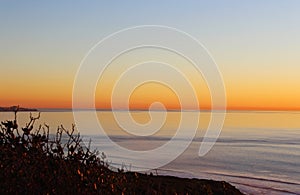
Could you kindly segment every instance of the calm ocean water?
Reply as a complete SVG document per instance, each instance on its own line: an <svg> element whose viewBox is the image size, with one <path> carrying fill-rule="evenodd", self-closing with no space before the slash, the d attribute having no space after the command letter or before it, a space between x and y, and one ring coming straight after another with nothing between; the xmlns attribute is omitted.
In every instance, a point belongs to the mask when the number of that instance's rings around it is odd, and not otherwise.
<svg viewBox="0 0 300 195"><path fill-rule="evenodd" d="M249 194L300 194L300 112L227 112L226 119L221 134L217 142L209 153L202 157L198 156L199 148L210 118L210 112L201 112L197 133L187 150L172 162L152 172L160 174L165 174L186 177L204 178L228 181L242 191ZM151 136L133 136L123 131L115 121L113 113L109 111L99 111L97 114L99 121L112 141L123 147L133 150L140 151L147 151L161 146L171 138L176 132L180 120L181 112L170 112L166 113L166 119L161 129ZM151 168L151 164L149 164L149 159L141 159L135 156L116 155L113 147L103 142L105 135L101 134L92 124L89 129L79 130L85 141L92 139L92 147L105 152L107 156L107 160L114 166L119 166L123 162L127 169L133 170L138 166ZM69 111L53 111L51 112L42 112L38 124L49 124L53 133L59 125L63 124L66 128L70 128L73 122L74 124L73 113ZM139 123L146 124L151 118L147 112L132 111L131 114L134 120ZM23 125L28 121L29 113L19 113L18 118L19 124ZM1 121L13 118L13 113L1 113L0 114ZM81 111L81 117L89 123L89 111ZM185 135L174 141L180 146L185 140ZM156 155L153 160L159 161L165 157L164 155ZM152 114L155 115L161 115L160 111ZM192 116L196 114L195 112L187 113ZM176 146L171 152L177 152ZM189 127L184 127L186 131L189 131ZM135 162L129 164L126 162Z"/></svg>

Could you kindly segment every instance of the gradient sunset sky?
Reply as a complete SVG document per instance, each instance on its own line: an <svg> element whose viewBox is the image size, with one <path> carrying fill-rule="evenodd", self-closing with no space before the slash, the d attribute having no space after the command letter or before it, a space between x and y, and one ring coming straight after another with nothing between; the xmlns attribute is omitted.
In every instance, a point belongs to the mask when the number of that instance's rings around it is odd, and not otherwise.
<svg viewBox="0 0 300 195"><path fill-rule="evenodd" d="M0 106L20 105L24 107L47 108L71 108L73 83L76 72L82 59L88 50L99 41L110 34L127 27L150 24L170 26L185 31L200 41L209 51L218 65L223 76L227 95L227 105L229 109L300 110L300 1L294 0L257 0L241 1L237 0L219 1L121 1L25 1L4 0L0 2L0 72ZM134 108L147 108L152 101L160 100L170 108L178 108L177 99L173 92L166 88L153 84L136 89L131 101ZM100 95L96 95L97 106L103 108L109 108L109 87L99 87ZM202 108L209 107L210 102L209 94L204 90L200 93ZM158 97L161 92L165 94L164 98ZM117 64L111 74L119 69Z"/></svg>

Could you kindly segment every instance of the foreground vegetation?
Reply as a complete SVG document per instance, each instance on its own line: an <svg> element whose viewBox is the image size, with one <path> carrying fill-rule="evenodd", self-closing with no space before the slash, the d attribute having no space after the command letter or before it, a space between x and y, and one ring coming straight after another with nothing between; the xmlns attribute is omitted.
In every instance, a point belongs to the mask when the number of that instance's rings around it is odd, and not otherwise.
<svg viewBox="0 0 300 195"><path fill-rule="evenodd" d="M188 179L166 176L156 176L133 172L125 172L121 170L116 171L112 171L107 163L105 163L105 155L96 151L92 151L81 142L80 135L75 133L75 126L71 130L67 130L62 126L58 128L56 134L51 136L48 125L40 126L34 130L34 122L39 119L40 115L34 116L30 115L30 119L24 128L19 129L17 121L17 108L15 111L15 119L11 121L6 121L1 123L0 134L0 194L105 194L241 194L236 188L225 182L219 182L210 180Z"/></svg>

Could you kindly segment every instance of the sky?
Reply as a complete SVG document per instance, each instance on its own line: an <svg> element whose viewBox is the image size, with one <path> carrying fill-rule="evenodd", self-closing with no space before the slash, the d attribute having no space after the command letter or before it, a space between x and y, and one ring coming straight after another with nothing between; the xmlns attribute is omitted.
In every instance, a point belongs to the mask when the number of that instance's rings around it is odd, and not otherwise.
<svg viewBox="0 0 300 195"><path fill-rule="evenodd" d="M138 25L163 25L179 29L193 36L207 48L218 66L223 78L226 91L227 109L291 110L300 110L300 104L300 9L300 1L294 0L267 0L263 1L257 0L240 1L236 0L220 1L104 1L25 1L3 0L0 3L0 92L0 106L20 105L24 107L47 108L71 108L73 84L77 70L84 56L94 45L105 37L122 29ZM147 108L155 101L161 101L167 108L176 109L179 105L179 100L175 93L167 87L153 83L138 87L133 93L130 100L130 108ZM95 98L96 106L100 108L109 108L112 85L115 72L119 71L124 62L120 62L107 71L106 81L98 83ZM200 100L201 108L209 108L211 103L209 92L203 79L191 78L201 83L201 87L197 86L197 96Z"/></svg>

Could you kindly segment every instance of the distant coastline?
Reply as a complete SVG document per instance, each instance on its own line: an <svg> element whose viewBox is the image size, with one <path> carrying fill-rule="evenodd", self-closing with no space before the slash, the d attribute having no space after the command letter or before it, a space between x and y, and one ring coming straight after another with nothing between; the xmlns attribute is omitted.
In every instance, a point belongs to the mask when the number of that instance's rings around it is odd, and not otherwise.
<svg viewBox="0 0 300 195"><path fill-rule="evenodd" d="M0 112L13 112L17 110L19 112L28 112L33 111L31 112L38 111L38 109L32 108L25 108L16 106L12 106L10 107L0 107Z"/></svg>

